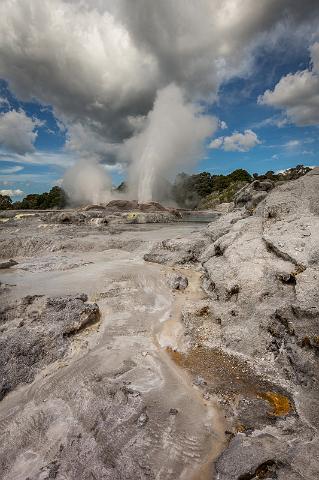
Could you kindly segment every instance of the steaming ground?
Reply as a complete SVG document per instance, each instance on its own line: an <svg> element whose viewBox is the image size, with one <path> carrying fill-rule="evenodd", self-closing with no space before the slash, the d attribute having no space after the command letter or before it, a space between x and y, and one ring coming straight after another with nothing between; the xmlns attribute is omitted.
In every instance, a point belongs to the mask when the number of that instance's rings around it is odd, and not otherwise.
<svg viewBox="0 0 319 480"><path fill-rule="evenodd" d="M16 370L3 370L2 399L0 406L2 441L0 448L1 468L0 479L15 480L54 478L61 479L150 479L190 479L199 474L208 479L211 461L218 453L224 444L224 418L217 406L210 400L205 401L197 388L192 385L191 378L172 361L165 348L178 340L171 334L170 338L162 331L168 319L174 322L182 303L192 302L192 295L198 295L196 288L188 294L178 290L173 294L166 279L172 268L144 262L143 256L156 242L170 238L183 237L202 228L201 224L118 225L113 227L79 224L47 223L45 214L8 220L2 226L2 258L14 256L18 264L2 271L1 280L2 311L1 316L2 333L9 348L18 345ZM24 372L23 365L33 364L34 370L26 369L25 377L17 377L17 372ZM84 292L89 299L80 297ZM27 345L21 340L25 336Z"/></svg>

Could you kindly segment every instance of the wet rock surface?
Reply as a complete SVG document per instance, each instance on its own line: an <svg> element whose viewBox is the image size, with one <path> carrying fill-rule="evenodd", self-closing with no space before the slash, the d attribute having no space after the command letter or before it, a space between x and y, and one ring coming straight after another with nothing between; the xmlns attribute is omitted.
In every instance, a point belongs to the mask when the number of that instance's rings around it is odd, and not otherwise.
<svg viewBox="0 0 319 480"><path fill-rule="evenodd" d="M319 313L318 309L319 291L319 256L317 251L319 243L319 168L298 180L275 187L268 182L253 183L237 194L235 209L208 226L204 234L208 239L187 262L201 262L203 270L203 287L207 295L206 299L184 309L182 316L187 347L186 351L169 350L169 354L177 364L188 370L205 396L213 395L218 397L232 423L230 430L232 437L228 447L216 463L217 478L222 480L239 479L276 478L288 480L309 479L319 476L318 456L311 453L318 443L319 370L318 355ZM171 264L180 264L180 251L171 249L170 255L162 258Z"/></svg>
<svg viewBox="0 0 319 480"><path fill-rule="evenodd" d="M211 449L221 449L224 439L222 415L215 406L206 404L170 360L165 351L156 345L155 333L169 315L175 295L167 284L167 277L158 264L144 263L143 255L157 240L189 234L196 226L111 223L98 227L90 221L68 223L50 222L47 217L64 212L44 212L39 215L16 220L14 215L1 230L1 253L5 262L15 254L19 265L1 271L1 368L0 373L2 396L0 403L0 478L4 480L32 480L48 478L67 479L172 479L194 476L211 454ZM100 218L93 209L85 212L91 220ZM86 291L86 297L77 294Z"/></svg>

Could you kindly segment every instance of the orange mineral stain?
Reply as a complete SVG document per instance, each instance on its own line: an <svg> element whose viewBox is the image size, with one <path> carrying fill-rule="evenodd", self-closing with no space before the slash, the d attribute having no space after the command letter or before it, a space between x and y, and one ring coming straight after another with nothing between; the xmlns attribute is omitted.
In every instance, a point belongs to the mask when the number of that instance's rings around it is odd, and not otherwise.
<svg viewBox="0 0 319 480"><path fill-rule="evenodd" d="M268 392L259 392L257 396L269 402L273 410L268 414L276 416L285 416L289 414L293 409L292 405L290 401L287 397L276 392L266 391Z"/></svg>

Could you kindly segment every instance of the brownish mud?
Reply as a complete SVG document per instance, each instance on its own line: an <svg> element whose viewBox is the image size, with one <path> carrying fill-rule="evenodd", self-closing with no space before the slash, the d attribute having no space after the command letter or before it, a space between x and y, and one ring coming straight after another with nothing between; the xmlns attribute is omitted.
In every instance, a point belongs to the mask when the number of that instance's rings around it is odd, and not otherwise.
<svg viewBox="0 0 319 480"><path fill-rule="evenodd" d="M204 380L206 390L213 394L221 395L227 399L234 399L239 395L246 398L260 398L265 400L270 404L271 408L269 415L278 416L286 416L294 411L293 403L286 392L256 374L256 373L248 363L219 349L200 346L191 349L185 353L174 350L168 347L167 351L175 363L188 371L195 376L201 376Z"/></svg>

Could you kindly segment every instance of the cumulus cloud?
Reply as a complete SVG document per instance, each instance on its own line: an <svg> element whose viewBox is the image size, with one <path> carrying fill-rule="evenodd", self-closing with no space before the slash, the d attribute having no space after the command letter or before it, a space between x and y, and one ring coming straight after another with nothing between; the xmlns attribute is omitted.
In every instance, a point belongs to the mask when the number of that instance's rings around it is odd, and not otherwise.
<svg viewBox="0 0 319 480"><path fill-rule="evenodd" d="M62 133L67 137L65 150L60 154L45 154L33 151L37 132L36 123L21 112L8 112L0 117L0 142L5 150L12 153L11 162L41 163L72 166L75 159L80 159L82 165L93 165L92 175L87 171L88 177L98 182L100 170L96 167L99 162L118 170L123 166L136 174L137 184L146 186L145 182L140 183L140 168L146 169L149 186L153 183L153 179L191 162L201 155L201 146L208 132L215 128L215 119L201 115L198 104L211 104L217 99L220 86L231 78L251 75L254 71L255 56L260 47L271 50L293 29L293 40L289 34L290 44L296 37L309 38L318 26L319 10L318 0L202 0L191 1L179 0L62 0L0 0L0 72L17 98L24 101L37 100L44 106L51 105ZM233 151L246 151L260 142L253 130L214 139L210 147ZM140 196L144 199L153 196L147 187ZM317 57L313 54L313 69L317 68ZM75 178L79 179L78 170L71 170ZM164 100L172 94L172 102ZM222 121L219 127L223 130L226 126ZM161 138L157 128L164 132ZM19 114L19 122L13 120Z"/></svg>
<svg viewBox="0 0 319 480"><path fill-rule="evenodd" d="M301 126L311 125L315 125L319 123L319 42L313 44L310 50L311 54L311 67L308 69L289 74L281 78L273 90L267 90L263 95L258 98L258 104L267 105L284 110L288 118L291 122Z"/></svg>
<svg viewBox="0 0 319 480"><path fill-rule="evenodd" d="M22 155L29 153L34 151L34 143L37 137L36 129L42 124L38 120L28 117L23 110L18 111L14 110L10 110L10 111L0 114L0 146L9 151Z"/></svg>
<svg viewBox="0 0 319 480"><path fill-rule="evenodd" d="M156 59L149 54L141 51L134 45L129 32L106 8L98 12L93 1L73 2L62 0L3 0L0 5L0 70L18 97L24 101L35 97L42 103L52 105L57 116L67 124L80 122L86 126L88 124L103 137L115 141L129 135L132 130L127 121L127 116L138 114L150 108L158 82L158 71Z"/></svg>
<svg viewBox="0 0 319 480"><path fill-rule="evenodd" d="M221 120L219 122L219 128L223 130L227 129L228 127L227 123L225 121Z"/></svg>
<svg viewBox="0 0 319 480"><path fill-rule="evenodd" d="M299 2L288 0L211 0L198 0L194 2L185 2L185 0L163 0L159 1L139 0L120 0L114 10L115 17L125 24L137 45L149 52L157 61L162 76L170 81L174 81L193 94L207 96L216 94L219 84L235 75L243 75L250 72L253 61L252 50L262 42L265 46L276 41L286 28L294 24L295 32L305 19L314 21L319 11L318 2L309 0L303 5Z"/></svg>
<svg viewBox="0 0 319 480"><path fill-rule="evenodd" d="M215 139L209 144L209 148L214 149L222 149L225 151L231 151L246 152L261 143L261 142L256 133L249 129L248 129L243 132L245 133L234 132L232 135L228 136L219 137Z"/></svg>
<svg viewBox="0 0 319 480"><path fill-rule="evenodd" d="M70 129L69 144L74 146L78 141L78 128L89 132L78 146L84 147L105 162L115 162L108 151L110 144L118 143L134 134L138 121L132 120L144 118L152 108L158 90L173 82L183 88L190 99L214 101L221 83L233 77L252 73L255 49L262 45L273 49L278 38L294 27L294 33L303 32L307 23L307 35L315 28L319 10L318 0L302 2L287 0L199 0L192 2L181 0L120 0L116 2L109 0L2 0L0 4L0 71L18 97L24 100L37 99L42 103L52 105L56 116ZM98 152L89 140L91 134L98 141Z"/></svg>
<svg viewBox="0 0 319 480"><path fill-rule="evenodd" d="M24 195L24 192L22 190L18 189L12 190L14 189L2 189L4 190L0 190L0 195L4 195L12 197L13 196L20 196Z"/></svg>

